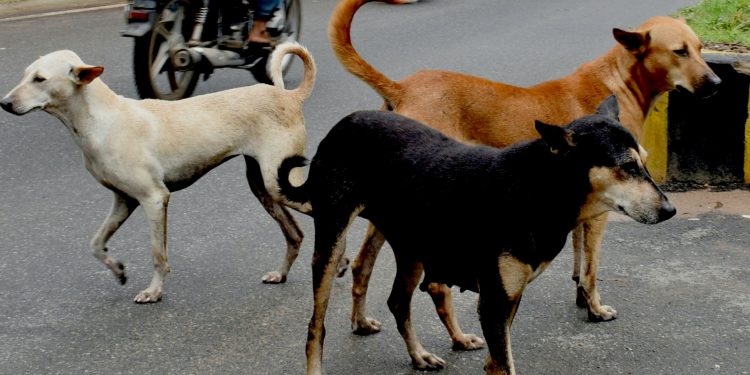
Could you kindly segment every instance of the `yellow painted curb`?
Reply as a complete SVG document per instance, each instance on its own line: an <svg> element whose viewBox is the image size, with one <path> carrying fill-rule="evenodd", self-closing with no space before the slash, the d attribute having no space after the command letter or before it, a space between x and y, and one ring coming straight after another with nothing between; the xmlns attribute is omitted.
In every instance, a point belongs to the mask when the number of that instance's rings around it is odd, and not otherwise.
<svg viewBox="0 0 750 375"><path fill-rule="evenodd" d="M646 166L653 179L658 183L662 183L666 182L668 153L668 108L669 98L668 93L660 96L649 112L645 121L640 143L648 153L648 157L646 161ZM747 179L750 174L750 166L748 162L750 155L746 147L745 162L745 178ZM746 130L745 136L747 140L750 135Z"/></svg>
<svg viewBox="0 0 750 375"><path fill-rule="evenodd" d="M748 100L748 115L746 119L745 126L744 149L744 169L743 167L744 183L746 184L750 184L750 100Z"/></svg>

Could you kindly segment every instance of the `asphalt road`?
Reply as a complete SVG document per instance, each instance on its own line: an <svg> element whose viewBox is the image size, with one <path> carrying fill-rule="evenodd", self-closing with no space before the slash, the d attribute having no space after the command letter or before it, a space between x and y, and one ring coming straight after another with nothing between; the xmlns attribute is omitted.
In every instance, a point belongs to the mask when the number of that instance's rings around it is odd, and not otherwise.
<svg viewBox="0 0 750 375"><path fill-rule="evenodd" d="M313 234L311 219L296 215L308 237L286 285L262 285L260 276L276 267L285 247L281 233L247 188L241 160L230 161L171 199L169 229L171 272L162 303L136 306L131 298L148 284L151 273L147 228L140 208L111 240L109 249L127 265L130 281L122 287L89 252L87 243L110 207L110 193L95 182L82 167L80 153L60 122L42 111L19 118L2 112L0 116L0 374L282 374L303 372L306 331L312 303L309 268ZM750 374L750 221L735 215L716 214L684 215L652 227L629 221L612 222L605 238L599 284L605 302L617 308L621 317L611 323L587 323L585 311L575 308L569 249L527 289L512 331L513 349L518 374ZM353 40L363 56L390 77L401 78L421 68L452 69L524 86L563 75L613 46L612 27L634 27L650 16L670 13L695 1L611 0L528 1L494 0L428 0L409 6L367 5L355 20ZM131 66L132 41L118 36L124 22L121 10L111 10L0 23L0 94L12 89L26 65L40 55L59 49L73 49L87 62L105 66L104 81L122 96L135 97ZM382 251L371 285L369 314L385 323L382 333L368 338L349 333L350 276L336 281L328 314L324 366L328 374L408 374L414 372L385 302L394 271L392 254ZM319 73L315 93L305 105L310 155L329 128L352 110L379 107L380 101L373 91L343 70L331 54L324 30L335 0L304 0L303 42L316 57ZM413 307L415 324L426 348L449 362L443 374L480 374L486 350L466 353L453 352L426 293L417 293ZM198 85L197 94L255 83L247 72L222 70ZM481 334L475 311L476 294L457 294L456 306L464 331ZM353 255L362 237L365 223L358 219L349 236L349 255ZM289 86L299 82L301 71L298 62L288 76Z"/></svg>

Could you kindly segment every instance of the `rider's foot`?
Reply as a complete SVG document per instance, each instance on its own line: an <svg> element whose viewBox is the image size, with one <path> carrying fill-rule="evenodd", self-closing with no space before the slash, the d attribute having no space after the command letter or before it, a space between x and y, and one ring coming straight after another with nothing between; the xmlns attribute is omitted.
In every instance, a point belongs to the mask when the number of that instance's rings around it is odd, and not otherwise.
<svg viewBox="0 0 750 375"><path fill-rule="evenodd" d="M241 51L241 55L245 60L245 64L239 67L242 68L248 68L253 66L266 60L269 56L273 49L272 45L269 43L264 43L248 42L245 48Z"/></svg>
<svg viewBox="0 0 750 375"><path fill-rule="evenodd" d="M253 65L263 59L269 56L273 49L270 43L248 42L247 46L242 50L242 55L245 59L245 65Z"/></svg>
<svg viewBox="0 0 750 375"><path fill-rule="evenodd" d="M273 50L273 45L269 42L257 42L249 41L246 46L244 50L245 54L250 55L266 55L270 54Z"/></svg>
<svg viewBox="0 0 750 375"><path fill-rule="evenodd" d="M266 28L267 20L256 19L253 23L250 31L248 35L248 43L261 43L270 45L272 41L268 32Z"/></svg>
<svg viewBox="0 0 750 375"><path fill-rule="evenodd" d="M241 54L245 59L245 66L252 66L256 64L269 56L273 49L272 41L266 29L267 20L261 19L256 19L253 23L247 38L247 43Z"/></svg>

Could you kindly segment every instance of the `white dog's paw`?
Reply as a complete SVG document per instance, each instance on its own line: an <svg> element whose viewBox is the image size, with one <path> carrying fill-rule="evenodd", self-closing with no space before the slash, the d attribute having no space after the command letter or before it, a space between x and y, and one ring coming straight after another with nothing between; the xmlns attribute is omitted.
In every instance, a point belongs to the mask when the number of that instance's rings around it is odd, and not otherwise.
<svg viewBox="0 0 750 375"><path fill-rule="evenodd" d="M105 260L103 261L109 270L110 269L121 285L125 285L127 278L125 271L125 267L123 263L114 259L110 256L107 256ZM104 252L108 251L105 247Z"/></svg>
<svg viewBox="0 0 750 375"><path fill-rule="evenodd" d="M606 305L600 305L597 309L589 308L588 311L588 316L589 320L593 322L610 321L616 319L617 315L617 311L610 306Z"/></svg>
<svg viewBox="0 0 750 375"><path fill-rule="evenodd" d="M266 273L262 278L262 282L264 283L275 284L284 283L286 280L286 275L283 275L277 271L273 271Z"/></svg>
<svg viewBox="0 0 750 375"><path fill-rule="evenodd" d="M162 291L159 289L146 289L138 294L134 299L134 302L143 304L148 303L155 303L160 301L162 297Z"/></svg>
<svg viewBox="0 0 750 375"><path fill-rule="evenodd" d="M481 338L475 335L471 334L464 334L455 340L454 340L453 344L452 349L458 351L464 351L475 350L483 348L486 342Z"/></svg>
<svg viewBox="0 0 750 375"><path fill-rule="evenodd" d="M117 262L111 270L117 279L120 284L123 285L127 282L127 277L125 271L125 267L122 262Z"/></svg>
<svg viewBox="0 0 750 375"><path fill-rule="evenodd" d="M347 269L349 268L350 260L346 257L345 256L340 259L339 265L338 263L337 268L337 277L343 277L346 273Z"/></svg>

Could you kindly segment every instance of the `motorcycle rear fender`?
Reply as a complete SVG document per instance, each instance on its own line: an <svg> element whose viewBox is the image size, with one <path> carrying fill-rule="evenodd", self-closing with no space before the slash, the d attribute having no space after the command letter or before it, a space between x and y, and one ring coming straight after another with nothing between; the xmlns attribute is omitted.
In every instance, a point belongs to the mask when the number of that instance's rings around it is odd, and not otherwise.
<svg viewBox="0 0 750 375"><path fill-rule="evenodd" d="M153 0L132 0L125 8L126 25L125 29L121 31L121 35L125 37L141 37L150 31L153 27L155 23L157 14L157 1Z"/></svg>

